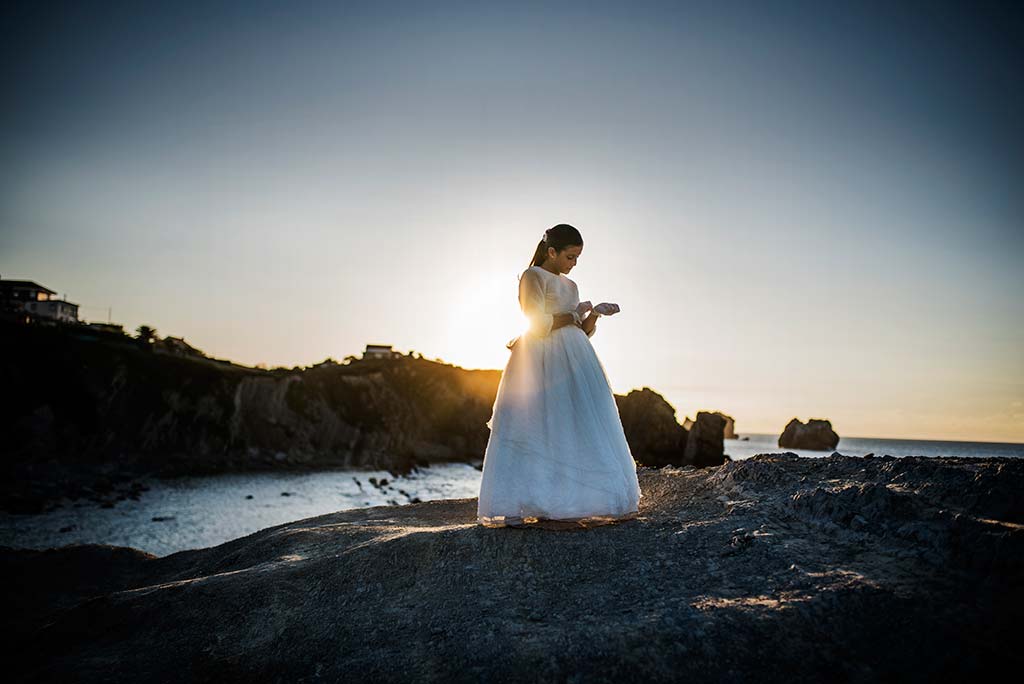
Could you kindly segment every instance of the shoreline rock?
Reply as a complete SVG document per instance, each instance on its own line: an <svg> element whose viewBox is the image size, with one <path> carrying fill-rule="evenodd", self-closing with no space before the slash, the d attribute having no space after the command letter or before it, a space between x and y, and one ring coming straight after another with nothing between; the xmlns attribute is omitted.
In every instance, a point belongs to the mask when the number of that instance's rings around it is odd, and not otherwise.
<svg viewBox="0 0 1024 684"><path fill-rule="evenodd" d="M725 459L723 436L727 422L722 414L700 411L697 415L688 437L683 463L700 468L721 465Z"/></svg>
<svg viewBox="0 0 1024 684"><path fill-rule="evenodd" d="M687 418L682 425L676 420L676 410L661 394L646 386L615 397L622 425L634 459L639 465L657 467L668 465L705 467L719 465L728 458L724 453L724 438L731 424L731 418L719 412L698 411L695 422Z"/></svg>
<svg viewBox="0 0 1024 684"><path fill-rule="evenodd" d="M684 457L689 431L677 422L675 408L657 392L647 386L629 391L626 395L614 395L623 429L634 458L639 464L647 466L661 466L681 463Z"/></svg>
<svg viewBox="0 0 1024 684"><path fill-rule="evenodd" d="M797 418L793 418L786 426L778 441L779 447L794 449L819 450L824 451L835 449L839 442L840 437L833 429L829 420L821 419L809 419L806 425Z"/></svg>
<svg viewBox="0 0 1024 684"><path fill-rule="evenodd" d="M1024 570L1024 459L802 457L789 453L760 455L714 467L640 468L641 510L637 520L580 530L488 529L475 523L476 498L348 510L281 525L214 547L155 557L132 549L84 544L46 551L0 549L9 609L5 612L16 681L138 681L174 673L182 679L567 682L774 681L928 681L992 676L1016 662L1017 629L1024 597L1018 580Z"/></svg>

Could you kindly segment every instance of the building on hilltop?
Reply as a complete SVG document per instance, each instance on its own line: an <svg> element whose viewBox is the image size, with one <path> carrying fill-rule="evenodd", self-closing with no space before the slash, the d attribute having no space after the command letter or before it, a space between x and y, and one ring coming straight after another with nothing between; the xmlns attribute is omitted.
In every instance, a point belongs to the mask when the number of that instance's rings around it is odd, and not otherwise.
<svg viewBox="0 0 1024 684"><path fill-rule="evenodd" d="M367 344L364 352L362 356L362 360L373 359L388 359L400 357L401 353L392 350L392 345Z"/></svg>
<svg viewBox="0 0 1024 684"><path fill-rule="evenodd" d="M160 340L155 343L155 351L178 356L206 357L206 353L188 344L184 338L169 336Z"/></svg>
<svg viewBox="0 0 1024 684"><path fill-rule="evenodd" d="M79 323L78 314L79 305L63 300L54 298L56 292L33 281L17 280L5 280L0 277L0 309L5 317L23 323L39 322L44 323Z"/></svg>

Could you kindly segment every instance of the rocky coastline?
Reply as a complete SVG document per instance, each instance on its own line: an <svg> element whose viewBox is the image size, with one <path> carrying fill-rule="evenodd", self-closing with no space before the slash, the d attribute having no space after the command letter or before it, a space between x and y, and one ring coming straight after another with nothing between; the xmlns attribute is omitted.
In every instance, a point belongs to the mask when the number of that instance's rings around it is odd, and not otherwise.
<svg viewBox="0 0 1024 684"><path fill-rule="evenodd" d="M585 529L491 529L475 524L475 498L343 511L273 527L218 546L158 558L127 548L87 545L42 551L0 549L6 589L8 646L14 649L13 681L127 682L175 679L201 681L677 682L970 681L1022 665L1015 642L1023 605L1020 578L1024 569L1024 460L831 456L813 459L782 452L709 467L640 467L641 515L636 520Z"/></svg>
<svg viewBox="0 0 1024 684"><path fill-rule="evenodd" d="M14 513L41 513L78 498L109 507L143 492L142 478L254 471L386 470L398 475L429 463L474 462L482 459L489 436L487 427L502 371L469 369L413 356L338 362L329 359L308 368L253 369L209 358L158 354L125 336L61 328L0 324L0 377L5 389L2 409L10 427L0 438L5 457L0 465L0 509ZM615 396L634 458L643 465L721 464L724 417L700 411L690 431L677 422L675 409L650 387ZM24 358L46 357L47 364L25 364Z"/></svg>

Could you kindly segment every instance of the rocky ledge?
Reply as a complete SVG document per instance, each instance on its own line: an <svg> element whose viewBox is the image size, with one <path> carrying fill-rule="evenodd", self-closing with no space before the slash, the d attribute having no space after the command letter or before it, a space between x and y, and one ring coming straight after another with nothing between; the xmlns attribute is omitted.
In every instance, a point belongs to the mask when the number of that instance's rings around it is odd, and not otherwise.
<svg viewBox="0 0 1024 684"><path fill-rule="evenodd" d="M966 680L1022 665L1016 638L1022 608L1021 576L1024 569L1024 459L800 457L793 454L765 454L711 468L640 468L641 510L637 520L586 529L491 529L475 524L475 498L344 511L278 526L215 547L156 557L131 549L88 545L45 551L0 549L6 589L7 644L18 654L9 667L19 681L166 681L172 679L207 681L458 681L541 682Z"/></svg>

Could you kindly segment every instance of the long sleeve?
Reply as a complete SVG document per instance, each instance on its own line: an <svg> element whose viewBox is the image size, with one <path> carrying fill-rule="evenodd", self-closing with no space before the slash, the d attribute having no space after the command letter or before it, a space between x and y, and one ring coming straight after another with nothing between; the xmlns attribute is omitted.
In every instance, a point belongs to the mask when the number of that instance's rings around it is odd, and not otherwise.
<svg viewBox="0 0 1024 684"><path fill-rule="evenodd" d="M539 337L545 337L550 333L554 320L553 314L545 313L545 299L544 284L542 280L542 276L529 268L522 276L519 282L519 298L521 309L528 319L530 332Z"/></svg>
<svg viewBox="0 0 1024 684"><path fill-rule="evenodd" d="M578 287L575 281L571 281L575 292L575 299L577 303L580 301ZM584 331L588 338L592 337L596 331L596 327L588 332ZM589 315L593 316L595 314L591 313ZM596 324L596 318L595 321Z"/></svg>

